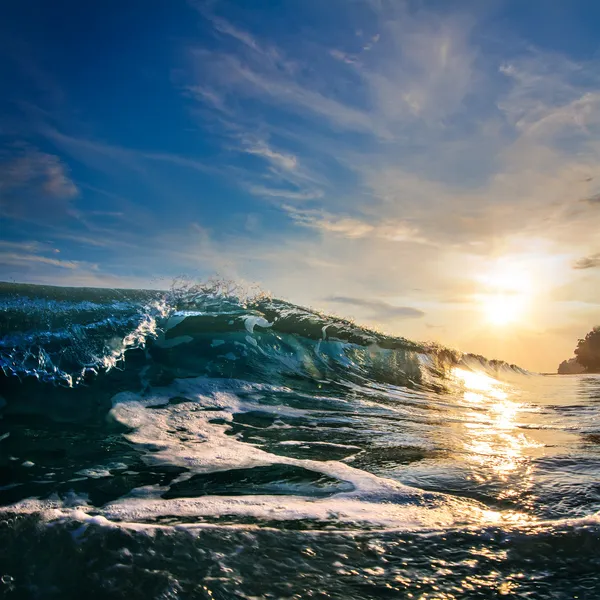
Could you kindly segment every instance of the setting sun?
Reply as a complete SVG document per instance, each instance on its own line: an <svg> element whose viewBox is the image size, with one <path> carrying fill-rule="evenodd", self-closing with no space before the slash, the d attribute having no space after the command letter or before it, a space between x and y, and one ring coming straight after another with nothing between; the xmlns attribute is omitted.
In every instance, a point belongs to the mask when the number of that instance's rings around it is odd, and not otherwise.
<svg viewBox="0 0 600 600"><path fill-rule="evenodd" d="M523 320L527 309L531 301L533 293L531 278L523 269L507 261L499 261L494 270L479 279L485 292L477 296L477 300L487 321L496 326L505 326Z"/></svg>
<svg viewBox="0 0 600 600"><path fill-rule="evenodd" d="M515 322L519 320L524 312L525 300L524 296L519 294L500 293L495 295L487 297L483 300L483 310L487 320L492 324L499 326L507 325Z"/></svg>

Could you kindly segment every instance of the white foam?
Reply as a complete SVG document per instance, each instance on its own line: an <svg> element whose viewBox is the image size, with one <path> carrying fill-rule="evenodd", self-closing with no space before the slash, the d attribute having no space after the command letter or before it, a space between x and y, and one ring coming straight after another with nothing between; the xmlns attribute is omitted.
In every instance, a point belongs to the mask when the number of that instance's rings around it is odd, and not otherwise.
<svg viewBox="0 0 600 600"><path fill-rule="evenodd" d="M135 329L123 338L110 353L104 356L98 361L98 365L108 371L118 365L123 359L125 352L129 349L144 347L148 338L158 338L159 334L157 318L166 318L169 308L164 300L152 303L148 307L154 314L144 314L141 320ZM71 375L66 375L70 388L74 384Z"/></svg>
<svg viewBox="0 0 600 600"><path fill-rule="evenodd" d="M107 468L103 467L92 467L94 468L83 469L76 472L77 475L81 475L87 478L97 479L111 476L111 474Z"/></svg>
<svg viewBox="0 0 600 600"><path fill-rule="evenodd" d="M217 415L227 422L231 421L234 413L261 410L277 413L288 412L305 414L309 412L282 406L258 405L254 402L242 401L234 391L255 392L276 389L280 394L284 389L229 380L229 382L198 378L177 380L167 387L154 390L152 394L144 396L129 392L114 396L113 417L134 431L125 436L140 448L148 450L144 458L148 463L177 465L190 470L177 480L185 480L194 474L277 464L298 466L351 484L355 490L323 499L285 496L253 496L185 498L164 500L159 496L167 489L154 486L136 489L129 496L104 507L103 512L108 518L129 521L153 519L159 516L198 517L233 515L272 520L309 519L347 521L368 521L387 526L432 527L434 523L444 526L459 521L472 521L475 512L480 520L485 510L474 502L458 500L440 494L426 493L393 480L377 476L338 461L315 461L275 455L226 434L229 425L210 423ZM190 401L168 406L167 400L172 396L188 397ZM312 442L318 445L360 449L354 446L324 442ZM222 412L206 411L206 408L219 408Z"/></svg>
<svg viewBox="0 0 600 600"><path fill-rule="evenodd" d="M272 327L273 323L269 322L263 317L252 315L248 315L243 317L244 323L246 329L250 334L254 334L254 328L257 326L263 328L268 328Z"/></svg>
<svg viewBox="0 0 600 600"><path fill-rule="evenodd" d="M234 414L257 410L274 414L307 414L313 411L290 408L284 405L260 404L261 394L293 392L287 388L225 379L192 378L175 380L168 386L143 394L124 392L113 397L112 416L131 430L125 437L139 449L146 450L143 458L149 464L165 464L184 467L189 470L175 481L181 481L195 474L279 464L301 467L351 484L354 489L325 498L268 495L216 496L165 499L160 496L169 488L153 486L136 488L128 495L99 509L90 507L85 497L52 498L46 501L25 500L9 509L27 512L43 511L53 518L74 518L104 525L117 521L128 526L143 526L138 523L168 516L176 519L230 517L246 517L264 521L309 519L339 524L364 523L387 528L418 529L436 529L467 525L497 525L526 523L528 518L517 513L491 511L475 501L410 488L394 480L375 475L338 461L316 461L276 455L226 434ZM356 446L318 441L287 440L280 445L316 445L360 449ZM123 463L79 471L89 477L110 475L109 469L127 468ZM176 404L168 404L169 399L176 396L190 399ZM222 419L221 423L210 423L217 418Z"/></svg>
<svg viewBox="0 0 600 600"><path fill-rule="evenodd" d="M369 523L385 527L402 527L406 529L430 529L445 528L461 523L481 522L484 517L484 510L475 512L463 506L460 515L451 504L425 507L413 504L399 504L370 502L355 498L337 496L326 499L314 499L292 496L206 496L201 498L182 498L169 500L140 498L120 500L104 507L103 513L110 520L134 522L152 520L162 516L175 516L182 518L220 517L225 516L247 517L270 521L311 520L340 522L347 524Z"/></svg>
<svg viewBox="0 0 600 600"><path fill-rule="evenodd" d="M261 391L265 389L276 390L281 393L287 389L230 381L226 385L224 381L201 378L175 380L169 387L156 389L150 394L145 396L131 392L119 393L113 400L112 417L134 431L126 435L127 439L140 447L148 450L145 458L149 463L170 464L184 467L192 473L208 472L280 463L301 466L351 482L356 487L372 489L372 481L391 482L340 463L305 460L276 456L226 434L227 426L211 423L218 414L213 410L206 412L206 408L222 410L218 416L227 421L232 421L233 414L255 410L281 415L304 416L310 411L281 406L263 405L241 400L234 391ZM167 405L168 399L175 396L190 398L190 402L182 402L175 405Z"/></svg>
<svg viewBox="0 0 600 600"><path fill-rule="evenodd" d="M434 503L401 503L370 501L343 494L323 499L317 499L292 496L206 496L199 498L180 498L167 500L157 497L163 488L140 488L135 495L110 503L99 509L89 506L86 498L73 495L62 502L55 497L45 500L28 499L7 507L11 512L40 514L49 521L69 519L88 524L139 529L159 527L164 528L192 529L209 525L201 519L231 517L254 518L259 522L309 520L335 524L337 531L356 525L408 531L432 531L468 527L544 525L517 513L500 513L488 510L472 502L450 498ZM151 523L162 517L181 519L199 519L197 523L179 523L167 526ZM598 515L563 522L567 525L584 524L596 524L600 522ZM545 523L554 527L558 522L552 521ZM218 527L228 527L223 522Z"/></svg>
<svg viewBox="0 0 600 600"><path fill-rule="evenodd" d="M331 442L315 441L308 441L288 440L279 442L279 445L298 446L311 446L309 445L318 446L333 447L349 449L357 450L361 450L362 448L358 446L352 445L335 443Z"/></svg>
<svg viewBox="0 0 600 600"><path fill-rule="evenodd" d="M114 470L125 470L129 467L124 463L120 462L112 462L107 465L107 469Z"/></svg>
<svg viewBox="0 0 600 600"><path fill-rule="evenodd" d="M210 423L218 414L204 409L209 408L223 410L219 416L230 422L233 412L243 412L247 409L235 394L228 392L206 393L202 385L206 380L201 380L198 386L194 387L191 380L178 380L167 389L157 390L147 398L133 393L121 394L115 397L112 412L114 419L135 430L125 436L133 443L149 450L145 457L148 462L181 466L197 473L272 464L273 456L255 447L245 444L226 434L223 426ZM163 405L173 396L189 397L192 401L149 410L145 407Z"/></svg>

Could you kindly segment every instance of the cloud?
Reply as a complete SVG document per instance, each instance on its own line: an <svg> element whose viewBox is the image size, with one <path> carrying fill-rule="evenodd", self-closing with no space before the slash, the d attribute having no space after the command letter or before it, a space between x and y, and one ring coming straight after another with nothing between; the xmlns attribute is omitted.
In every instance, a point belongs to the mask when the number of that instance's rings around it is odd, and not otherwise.
<svg viewBox="0 0 600 600"><path fill-rule="evenodd" d="M566 243L588 239L600 225L599 216L582 206L578 198L591 198L587 205L594 204L592 183L600 174L600 80L594 63L572 64L556 59L557 69L553 70L553 57L531 49L526 55L500 66L499 73L507 79L490 87L497 94L488 98L496 104L481 104L474 117L478 128L464 128L463 121L447 121L445 128L437 130L437 140L428 129L423 129L424 151L420 156L414 153L395 160L385 157L377 162L363 160L358 169L376 199L372 210L391 218L401 215L416 225L427 238L465 246L479 244L479 251L489 252L501 240L505 241L516 235L548 237ZM456 139L447 139L447 132L458 126ZM479 92L482 100L487 92Z"/></svg>
<svg viewBox="0 0 600 600"><path fill-rule="evenodd" d="M473 70L476 52L469 42L470 23L465 19L446 17L424 11L411 12L403 11L400 15L383 23L377 51L372 50L366 59L362 75L369 86L372 97L378 109L387 121L404 123L414 118L438 121L460 111L467 96L472 90L474 74Z"/></svg>
<svg viewBox="0 0 600 600"><path fill-rule="evenodd" d="M351 217L346 217L339 215L333 215L317 210L300 210L289 207L285 207L292 217L298 224L318 230L324 233L333 233L351 239L362 238L373 234L375 228L373 225Z"/></svg>
<svg viewBox="0 0 600 600"><path fill-rule="evenodd" d="M219 112L229 116L233 116L233 112L227 105L224 95L205 85L196 84L183 86L184 94L189 94L196 100L207 105L211 108Z"/></svg>
<svg viewBox="0 0 600 600"><path fill-rule="evenodd" d="M600 146L595 141L600 133L600 83L594 63L578 63L534 48L506 50L504 57L486 53L473 16L411 8L407 5L376 5L372 30L331 47L329 43L288 38L287 52L230 23L211 18L215 30L244 46L221 47L219 52L194 49L196 59L191 82L217 91L220 99L252 99L234 115L242 130L258 122L260 130L274 132L272 113L277 113L279 149L259 146L255 152L281 171L298 171L298 164L319 155L304 171L321 182L322 194L296 180L291 190L254 183L246 188L263 197L322 200L315 212L295 212L283 207L298 225L351 238L393 239L427 243L461 245L478 252L489 252L500 239L522 233L555 232L557 239L572 236L566 229L577 229L582 237L593 231L594 217L572 206L573 199L590 196L590 180L600 175ZM322 166L328 162L339 165L334 182ZM293 153L284 146L286 142L296 144ZM343 185L354 178L355 186L344 189Z"/></svg>
<svg viewBox="0 0 600 600"><path fill-rule="evenodd" d="M171 181L160 180L158 169L153 167L153 163L160 163L165 166L171 165L210 175L226 175L232 181L255 196L273 199L282 198L301 201L318 199L324 197L324 192L316 186L316 177L302 169L298 159L293 153L276 150L265 141L255 136L240 135L238 128L232 127L234 133L233 138L242 144L235 149L265 159L271 166L266 178L264 173L258 178L254 172L246 172L233 165L215 166L194 158L172 153L144 151L80 137L71 136L50 128L44 130L45 135L75 159L89 166L113 176L118 175L122 177L124 169L133 171L148 185L155 191L160 188L165 193L173 194L173 186ZM283 187L273 187L264 185L265 178ZM121 211L111 211L115 215ZM251 183L245 180L252 178ZM244 177L240 177L240 171Z"/></svg>
<svg viewBox="0 0 600 600"><path fill-rule="evenodd" d="M237 98L240 94L273 105L277 111L290 110L308 119L316 117L332 129L356 131L386 139L394 137L397 123L413 119L440 119L459 110L472 85L475 53L469 43L470 24L466 19L444 18L433 13L400 9L379 15L380 29L369 37L370 41L354 40L360 46L352 49L328 48L324 39L320 55L304 40L289 40L300 56L303 51L306 57L290 60L281 48L260 41L254 34L200 8L201 13L210 20L216 33L226 35L244 46L242 53L235 45L228 51L213 52L197 47L191 50L196 80L187 89L199 89L206 102L223 106L223 96ZM306 61L321 60L320 68L308 67ZM336 62L324 61L324 55L330 56Z"/></svg>
<svg viewBox="0 0 600 600"><path fill-rule="evenodd" d="M264 56L277 56L277 53L263 49L253 36L247 32L237 28L225 19L205 13L211 21L216 31L232 37L254 51Z"/></svg>
<svg viewBox="0 0 600 600"><path fill-rule="evenodd" d="M89 264L80 261L60 260L32 253L28 254L9 252L0 252L0 264L7 265L25 266L34 263L39 263L70 270L77 269L86 264ZM95 264L93 268L98 268Z"/></svg>
<svg viewBox="0 0 600 600"><path fill-rule="evenodd" d="M331 56L335 59L343 62L350 65L354 65L358 63L358 59L338 49L331 49L329 52Z"/></svg>
<svg viewBox="0 0 600 600"><path fill-rule="evenodd" d="M121 276L101 270L99 265L85 261L67 260L60 260L32 253L0 252L0 267L2 274L2 279L6 281L13 280L40 284L55 285L59 284L66 286L140 288L157 287L150 277L144 278L129 276Z"/></svg>
<svg viewBox="0 0 600 600"><path fill-rule="evenodd" d="M298 200L302 201L307 200L314 200L323 197L323 192L319 190L309 191L303 191L284 189L269 188L264 186L250 186L249 190L253 195L274 198L284 198L290 200Z"/></svg>
<svg viewBox="0 0 600 600"><path fill-rule="evenodd" d="M332 233L350 239L367 238L371 237L394 242L408 242L426 244L431 243L421 236L418 229L406 222L398 220L381 221L373 223L358 218L341 215L336 215L317 209L300 209L285 204L284 208L297 223L303 226L318 230L324 233Z"/></svg>
<svg viewBox="0 0 600 600"><path fill-rule="evenodd" d="M30 240L26 241L16 241L0 240L0 249L3 248L20 252L34 253L39 252L50 252L57 253L60 251L48 244L45 244L38 241L34 241Z"/></svg>
<svg viewBox="0 0 600 600"><path fill-rule="evenodd" d="M274 164L276 166L288 170L295 170L298 165L298 161L297 157L290 153L290 154L275 151L264 142L260 141L249 145L243 149L244 152L253 155L259 156Z"/></svg>
<svg viewBox="0 0 600 600"><path fill-rule="evenodd" d="M18 147L0 162L0 201L4 216L19 218L55 217L66 213L72 200L79 195L79 190L70 177L69 169L58 156L40 151L33 147L23 146Z"/></svg>
<svg viewBox="0 0 600 600"><path fill-rule="evenodd" d="M581 270L585 269L589 269L593 268L600 267L600 252L595 254L581 258L574 263L573 268Z"/></svg>
<svg viewBox="0 0 600 600"><path fill-rule="evenodd" d="M415 308L404 306L396 306L380 300L366 300L358 298L343 296L331 296L324 299L329 302L353 306L367 310L371 316L385 321L397 319L401 319L420 318L426 315L424 311Z"/></svg>
<svg viewBox="0 0 600 600"><path fill-rule="evenodd" d="M106 170L105 164L98 160L103 157L122 167L128 168L145 175L149 174L147 162L156 162L178 166L205 173L215 173L217 169L195 158L173 153L144 151L113 144L106 143L91 139L69 135L52 128L46 127L42 132L50 140L76 159L100 170Z"/></svg>
<svg viewBox="0 0 600 600"><path fill-rule="evenodd" d="M242 63L236 56L216 54L212 56L213 66L219 72L215 74L221 85L247 97L256 97L272 105L278 110L286 108L298 113L316 116L322 119L325 124L345 128L354 131L372 132L376 130L385 135L384 130L379 128L367 112L300 84L294 79L284 74L273 72L263 72L247 64Z"/></svg>
<svg viewBox="0 0 600 600"><path fill-rule="evenodd" d="M494 269L494 257L513 256L518 265L523 258L546 256L556 260L550 268L530 270L536 285L551 299L553 291L572 276L570 256L591 256L600 226L594 182L600 177L600 76L596 61L574 61L511 39L498 48L491 39L499 34L456 10L431 12L407 3L372 2L375 12L361 23L362 36L338 35L320 38L317 30L301 38L289 31L276 33L280 48L238 28L227 36L236 44L209 51L192 50L191 84L214 91L240 129L277 142L275 152L296 157L295 171L301 168L320 183L311 187L302 182L267 186L252 179L252 190L281 201L280 207L295 224L315 235L290 235L257 276L301 301L314 302L314 296L300 281L309 277L316 289L339 289L340 306L364 311L368 317L385 319L384 306L360 298L410 298L400 304L418 302L446 328L449 344L468 340L475 352L487 344L473 320L473 297L482 292L478 277ZM268 177L271 169L287 170L266 157L266 168L240 177ZM531 317L533 329L561 319L541 312ZM402 322L401 334L417 330L419 319ZM281 59L294 64L294 69L276 65ZM341 17L352 21L356 5ZM296 205L289 201L310 198L310 204ZM318 265L323 256L333 267ZM324 193L312 198L315 186Z"/></svg>

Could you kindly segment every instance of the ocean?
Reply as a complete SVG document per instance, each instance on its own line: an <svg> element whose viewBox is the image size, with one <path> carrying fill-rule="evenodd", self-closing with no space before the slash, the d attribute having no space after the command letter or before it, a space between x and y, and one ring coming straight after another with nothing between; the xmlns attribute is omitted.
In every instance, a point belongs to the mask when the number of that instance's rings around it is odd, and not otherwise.
<svg viewBox="0 0 600 600"><path fill-rule="evenodd" d="M600 598L600 375L556 376L535 374L507 363L388 335L220 281L196 285L181 284L168 291L83 289L0 283L0 595L9 598L245 599L496 598Z"/></svg>

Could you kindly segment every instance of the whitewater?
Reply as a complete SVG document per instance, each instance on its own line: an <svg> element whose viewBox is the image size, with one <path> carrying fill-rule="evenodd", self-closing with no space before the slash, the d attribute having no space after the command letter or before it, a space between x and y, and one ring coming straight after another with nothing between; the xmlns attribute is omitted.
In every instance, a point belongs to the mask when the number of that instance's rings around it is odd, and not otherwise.
<svg viewBox="0 0 600 600"><path fill-rule="evenodd" d="M0 593L12 598L80 598L83 589L89 598L357 598L600 598L600 375L554 376L535 374L504 362L389 335L224 282L179 284L168 291L68 288L0 283Z"/></svg>

